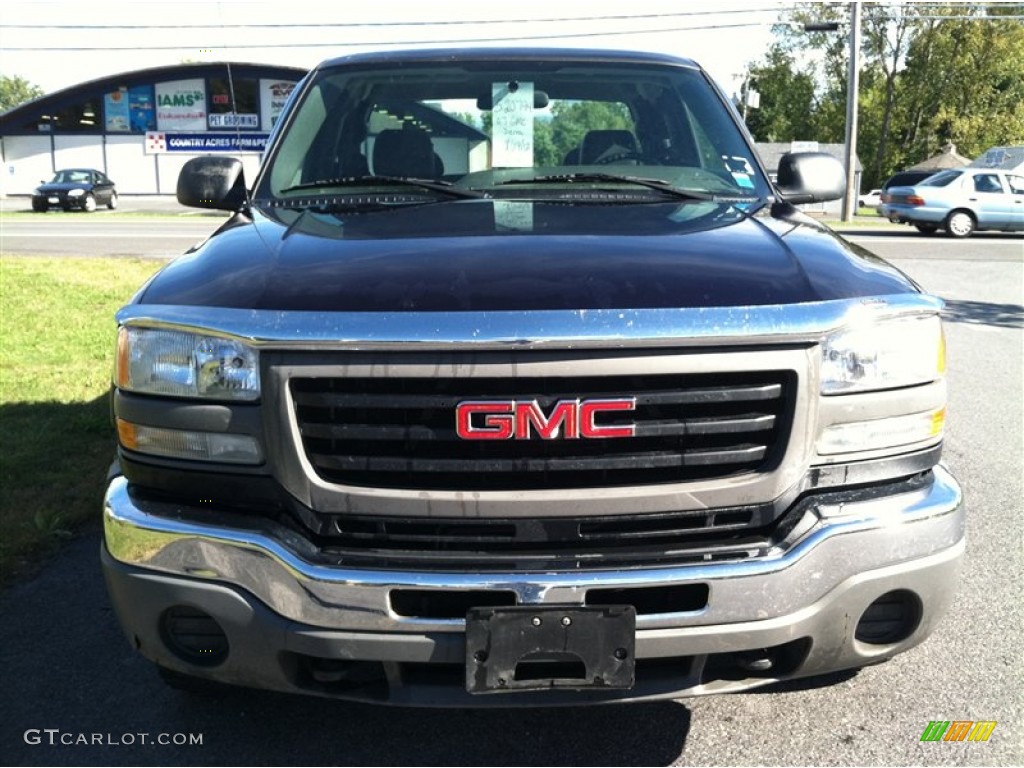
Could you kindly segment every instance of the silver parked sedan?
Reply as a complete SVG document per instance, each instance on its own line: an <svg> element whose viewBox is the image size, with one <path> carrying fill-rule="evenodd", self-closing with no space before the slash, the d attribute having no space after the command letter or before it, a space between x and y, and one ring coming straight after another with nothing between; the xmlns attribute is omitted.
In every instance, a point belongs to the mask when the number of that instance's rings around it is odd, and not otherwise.
<svg viewBox="0 0 1024 768"><path fill-rule="evenodd" d="M1024 231L1024 175L997 169L968 167L941 171L914 186L890 188L887 192L888 198L882 211L891 221L912 224L921 232L931 234L942 228L951 237L966 237L977 230Z"/></svg>

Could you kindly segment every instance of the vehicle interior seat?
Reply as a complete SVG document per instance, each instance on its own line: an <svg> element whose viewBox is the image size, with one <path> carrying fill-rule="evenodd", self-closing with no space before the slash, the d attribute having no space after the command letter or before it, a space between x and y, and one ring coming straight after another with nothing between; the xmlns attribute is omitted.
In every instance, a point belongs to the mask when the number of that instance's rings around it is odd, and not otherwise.
<svg viewBox="0 0 1024 768"><path fill-rule="evenodd" d="M604 162L614 162L618 158L627 163L637 163L638 146L635 136L628 130L618 129L614 130L591 130L585 134L579 150L581 164L600 164Z"/></svg>
<svg viewBox="0 0 1024 768"><path fill-rule="evenodd" d="M373 172L378 175L426 178L440 178L444 172L443 160L434 152L432 143L428 133L420 129L407 126L401 129L388 129L380 132L375 139L373 147Z"/></svg>
<svg viewBox="0 0 1024 768"><path fill-rule="evenodd" d="M999 184L992 176L986 175L980 175L975 177L975 189L980 192L995 193L1003 192Z"/></svg>

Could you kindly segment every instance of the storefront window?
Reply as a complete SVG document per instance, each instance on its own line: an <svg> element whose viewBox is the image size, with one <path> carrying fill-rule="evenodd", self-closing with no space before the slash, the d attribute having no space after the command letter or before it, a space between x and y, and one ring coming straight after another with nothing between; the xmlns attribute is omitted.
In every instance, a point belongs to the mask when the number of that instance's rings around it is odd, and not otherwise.
<svg viewBox="0 0 1024 768"><path fill-rule="evenodd" d="M100 99L89 99L56 110L51 117L50 123L53 131L68 132L102 132L103 129L100 104Z"/></svg>
<svg viewBox="0 0 1024 768"><path fill-rule="evenodd" d="M257 78L234 78L230 82L227 77L210 77L208 81L208 92L210 96L208 119L209 130L236 129L258 130L260 126L259 119L259 86ZM234 105L232 101L232 86L233 85Z"/></svg>

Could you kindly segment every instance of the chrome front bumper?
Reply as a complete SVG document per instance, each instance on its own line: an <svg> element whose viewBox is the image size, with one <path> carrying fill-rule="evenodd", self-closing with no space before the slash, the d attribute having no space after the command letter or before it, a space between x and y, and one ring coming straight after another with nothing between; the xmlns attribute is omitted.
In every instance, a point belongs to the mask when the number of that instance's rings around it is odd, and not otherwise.
<svg viewBox="0 0 1024 768"><path fill-rule="evenodd" d="M318 564L303 555L304 539L256 518L232 517L135 499L123 477L112 480L105 501L105 573L114 604L127 635L145 655L165 667L233 682L282 690L307 690L289 671L288 654L328 659L378 661L388 665L389 700L421 704L496 704L495 697L469 696L464 690L440 692L403 684L402 663L456 665L464 662L464 619L401 616L393 611L389 594L396 589L487 592L494 590L513 592L520 605L584 605L588 590L696 584L708 585L707 606L695 611L644 614L637 616L636 659L691 660L676 680L645 687L638 675L638 688L599 699L653 698L746 689L777 680L831 672L877 662L910 648L925 639L952 601L964 548L965 512L959 487L946 470L936 466L931 484L900 494L813 507L803 523L767 557L744 561L630 570L527 573L404 572L359 570ZM176 603L196 607L214 616L224 629L232 651L217 668L192 668L168 650L159 630L162 612ZM786 674L712 680L700 671L711 656L780 646L798 639L808 640L807 656ZM920 618L910 635L890 644L864 643L854 637L857 622L873 601L896 590L909 592L920 604ZM504 705L558 700L511 694L499 698ZM222 524L200 523L205 512Z"/></svg>

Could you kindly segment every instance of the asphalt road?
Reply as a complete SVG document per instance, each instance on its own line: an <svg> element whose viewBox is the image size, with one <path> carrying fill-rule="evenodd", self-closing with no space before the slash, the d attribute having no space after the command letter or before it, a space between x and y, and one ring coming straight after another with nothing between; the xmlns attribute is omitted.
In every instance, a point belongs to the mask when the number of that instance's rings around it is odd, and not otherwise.
<svg viewBox="0 0 1024 768"><path fill-rule="evenodd" d="M31 255L132 256L161 259L172 258L206 237L228 217L226 213L183 208L172 198L164 196L122 196L120 208L115 213L102 209L94 213L52 211L46 214L31 214L26 199L0 198L0 211L7 213L27 213L23 216L8 216L0 229L0 253ZM847 236L886 258L919 252L933 259L997 261L1019 262L1024 254L1024 235L997 232L977 233L966 241L955 240L939 235L927 237L908 226L893 225L881 218L861 217L856 224L841 229Z"/></svg>
<svg viewBox="0 0 1024 768"><path fill-rule="evenodd" d="M0 210L7 214L28 213L24 216L6 216L0 229L0 252L7 254L39 255L110 256L139 256L147 258L168 259L178 255L210 234L227 217L226 213L184 209L172 197L123 197L116 213L101 209L93 213L53 211L43 214L29 212L27 198L0 198ZM161 214L158 218L147 214Z"/></svg>
<svg viewBox="0 0 1024 768"><path fill-rule="evenodd" d="M1024 765L1024 606L1024 486L1024 239L999 236L957 242L911 235L861 232L852 238L893 261L947 303L950 412L945 458L964 486L969 510L967 561L952 610L927 643L885 664L817 686L796 684L766 692L642 705L526 711L416 710L376 707L240 690L193 699L166 688L120 634L106 597L98 565L98 530L69 543L38 575L1 593L0 763L16 765L1000 765ZM923 743L918 740L929 720L997 720L991 739L984 743ZM160 745L161 733L201 737L202 745Z"/></svg>

